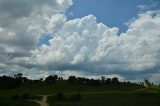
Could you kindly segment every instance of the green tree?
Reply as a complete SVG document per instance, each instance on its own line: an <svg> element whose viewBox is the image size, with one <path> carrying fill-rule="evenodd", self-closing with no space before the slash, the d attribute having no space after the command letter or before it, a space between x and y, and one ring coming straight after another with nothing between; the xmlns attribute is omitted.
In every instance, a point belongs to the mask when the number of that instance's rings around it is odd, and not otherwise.
<svg viewBox="0 0 160 106"><path fill-rule="evenodd" d="M147 79L145 79L144 82L145 86L151 86L151 84L149 80Z"/></svg>

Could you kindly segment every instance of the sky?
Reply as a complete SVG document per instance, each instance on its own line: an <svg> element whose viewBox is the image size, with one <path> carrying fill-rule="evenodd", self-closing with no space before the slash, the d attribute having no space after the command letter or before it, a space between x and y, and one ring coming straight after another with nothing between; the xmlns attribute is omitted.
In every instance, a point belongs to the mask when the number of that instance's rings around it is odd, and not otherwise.
<svg viewBox="0 0 160 106"><path fill-rule="evenodd" d="M69 19L73 19L81 17L83 17L89 14L93 14L97 19L98 24L99 23L103 23L109 27L118 27L119 29L119 33L125 32L127 30L127 26L125 23L132 19L137 17L138 13L143 12L150 9L151 10L155 10L160 9L160 5L158 0L98 0L74 0L74 5L73 5L67 10L66 14Z"/></svg>
<svg viewBox="0 0 160 106"><path fill-rule="evenodd" d="M23 75L33 79L44 78L49 75L54 74L67 78L69 76L73 75L83 77L96 78L100 78L100 76L113 77L117 77L121 80L138 81L142 81L146 78L155 83L160 83L160 9L160 0L44 0L0 0L0 75L13 75L17 73L22 73Z"/></svg>

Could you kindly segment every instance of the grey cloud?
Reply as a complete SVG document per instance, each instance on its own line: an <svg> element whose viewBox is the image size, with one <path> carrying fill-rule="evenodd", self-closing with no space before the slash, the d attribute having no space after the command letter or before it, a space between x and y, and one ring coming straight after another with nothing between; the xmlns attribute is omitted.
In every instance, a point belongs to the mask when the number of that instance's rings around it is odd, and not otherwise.
<svg viewBox="0 0 160 106"><path fill-rule="evenodd" d="M37 67L37 65L35 65L35 67L33 62L31 66L28 62L25 62L32 56L32 52L31 51L35 49L37 46L38 39L44 34L42 33L48 32L48 27L51 20L50 17L51 17L57 14L63 14L68 7L72 4L72 0L65 0L60 2L60 0L0 0L0 64L1 70L0 68L0 73L12 73L22 71L26 69ZM52 26L56 27L56 24ZM51 24L55 24L57 23L53 23Z"/></svg>
<svg viewBox="0 0 160 106"><path fill-rule="evenodd" d="M31 14L33 7L31 2L30 4L30 0L1 0L0 3L0 12L4 13L4 16L6 12L9 16L12 16L12 18L24 17L30 15L30 12Z"/></svg>

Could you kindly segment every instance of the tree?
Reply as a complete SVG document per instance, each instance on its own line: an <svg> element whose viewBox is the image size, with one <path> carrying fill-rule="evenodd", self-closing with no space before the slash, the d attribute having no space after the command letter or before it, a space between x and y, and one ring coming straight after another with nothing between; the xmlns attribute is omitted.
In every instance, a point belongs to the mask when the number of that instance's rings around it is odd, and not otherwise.
<svg viewBox="0 0 160 106"><path fill-rule="evenodd" d="M16 78L22 78L23 74L21 73L19 73L13 76Z"/></svg>
<svg viewBox="0 0 160 106"><path fill-rule="evenodd" d="M106 79L106 77L105 76L101 76L101 83L105 83Z"/></svg>
<svg viewBox="0 0 160 106"><path fill-rule="evenodd" d="M150 81L147 79L145 79L144 82L144 86L146 86L146 87L151 85Z"/></svg>
<svg viewBox="0 0 160 106"><path fill-rule="evenodd" d="M73 83L75 83L77 79L75 76L70 76L69 75L68 82Z"/></svg>
<svg viewBox="0 0 160 106"><path fill-rule="evenodd" d="M58 77L58 80L63 80L63 77Z"/></svg>
<svg viewBox="0 0 160 106"><path fill-rule="evenodd" d="M43 78L40 78L39 81L42 82L43 82Z"/></svg>
<svg viewBox="0 0 160 106"><path fill-rule="evenodd" d="M98 86L102 83L101 82L99 79L95 80L96 79L91 79L89 83L90 84L94 86Z"/></svg>
<svg viewBox="0 0 160 106"><path fill-rule="evenodd" d="M112 83L114 84L118 84L119 82L118 78L117 77L113 77L115 78L112 78Z"/></svg>
<svg viewBox="0 0 160 106"><path fill-rule="evenodd" d="M51 75L47 77L46 77L45 81L46 83L50 83L50 84L55 82L58 78L58 76L56 75Z"/></svg>
<svg viewBox="0 0 160 106"><path fill-rule="evenodd" d="M106 83L107 84L111 84L112 83L112 79L111 78L107 78Z"/></svg>
<svg viewBox="0 0 160 106"><path fill-rule="evenodd" d="M13 78L9 76L4 76L0 77L0 88L11 89L15 88L16 86L17 88L16 80Z"/></svg>

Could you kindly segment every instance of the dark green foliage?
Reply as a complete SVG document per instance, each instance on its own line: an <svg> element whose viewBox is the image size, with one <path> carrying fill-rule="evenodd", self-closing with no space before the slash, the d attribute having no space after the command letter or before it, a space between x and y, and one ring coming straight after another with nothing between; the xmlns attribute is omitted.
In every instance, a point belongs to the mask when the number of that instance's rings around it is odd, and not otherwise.
<svg viewBox="0 0 160 106"><path fill-rule="evenodd" d="M112 79L111 78L107 78L106 83L107 84L111 84L112 83Z"/></svg>
<svg viewBox="0 0 160 106"><path fill-rule="evenodd" d="M13 89L17 87L22 86L22 85L27 83L29 81L26 77L22 77L22 74L20 73L17 74L13 76L15 77L5 76L0 76L0 89Z"/></svg>
<svg viewBox="0 0 160 106"><path fill-rule="evenodd" d="M54 98L55 100L60 101L64 100L64 96L62 92L60 92L56 94L55 93Z"/></svg>
<svg viewBox="0 0 160 106"><path fill-rule="evenodd" d="M118 78L117 77L113 77L115 78L112 78L112 83L114 84L118 84L119 82Z"/></svg>
<svg viewBox="0 0 160 106"><path fill-rule="evenodd" d="M102 84L106 82L106 77L105 76L101 76L101 82Z"/></svg>
<svg viewBox="0 0 160 106"><path fill-rule="evenodd" d="M97 79L91 79L78 77L77 79L75 76L70 76L67 81L72 84L82 84L94 86L106 85L115 84L120 84L120 82L117 77L112 78L111 80L111 78L107 78L104 76L101 77L101 80Z"/></svg>
<svg viewBox="0 0 160 106"><path fill-rule="evenodd" d="M26 99L30 99L28 98L30 97L28 93L25 93L21 95L22 96L15 94L17 95L13 95L12 98L13 100L17 100L22 99L22 100Z"/></svg>
<svg viewBox="0 0 160 106"><path fill-rule="evenodd" d="M76 82L77 78L74 76L69 76L68 81L68 82L72 83L76 83L77 81Z"/></svg>
<svg viewBox="0 0 160 106"><path fill-rule="evenodd" d="M75 99L76 101L80 101L82 99L82 95L80 93L76 93L78 94L75 94Z"/></svg>
<svg viewBox="0 0 160 106"><path fill-rule="evenodd" d="M22 94L21 98L24 99L29 99L29 94L27 93L23 93L25 94Z"/></svg>
<svg viewBox="0 0 160 106"><path fill-rule="evenodd" d="M151 86L151 84L149 80L147 79L145 79L144 82L147 86Z"/></svg>
<svg viewBox="0 0 160 106"><path fill-rule="evenodd" d="M0 100L0 106L39 106L39 104L37 103L32 102L28 101L20 100Z"/></svg>
<svg viewBox="0 0 160 106"><path fill-rule="evenodd" d="M75 101L75 97L72 93L72 95L70 95L69 100L71 101Z"/></svg>
<svg viewBox="0 0 160 106"><path fill-rule="evenodd" d="M13 95L12 99L15 100L21 99L20 98L20 96L18 95Z"/></svg>
<svg viewBox="0 0 160 106"><path fill-rule="evenodd" d="M78 101L82 100L82 95L79 93L75 94L70 95L69 100L74 101Z"/></svg>
<svg viewBox="0 0 160 106"><path fill-rule="evenodd" d="M16 78L22 78L23 74L21 73L19 73L13 76Z"/></svg>
<svg viewBox="0 0 160 106"><path fill-rule="evenodd" d="M56 75L51 75L45 78L45 80L44 80L41 78L37 80L32 80L25 77L20 73L17 74L13 76L15 77L5 76L0 76L0 89L14 89L14 88L23 86L31 84L38 84L42 85L46 84L45 85L49 84L50 85L55 84L56 81L60 81L61 82L66 81L66 80L61 77L59 77ZM81 77L71 76L67 79L67 80L68 83L73 84L79 85L96 86L103 86L110 85L108 86L117 85L129 85L134 83L127 84L129 83L123 83L119 81L117 77L111 78L113 79L109 78L104 78L106 77L102 76L101 79L90 79ZM143 85L141 84L136 84L139 85ZM146 83L148 83L147 80Z"/></svg>
<svg viewBox="0 0 160 106"><path fill-rule="evenodd" d="M58 76L56 75L51 75L47 77L46 76L45 82L49 84L53 84L58 78Z"/></svg>

